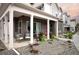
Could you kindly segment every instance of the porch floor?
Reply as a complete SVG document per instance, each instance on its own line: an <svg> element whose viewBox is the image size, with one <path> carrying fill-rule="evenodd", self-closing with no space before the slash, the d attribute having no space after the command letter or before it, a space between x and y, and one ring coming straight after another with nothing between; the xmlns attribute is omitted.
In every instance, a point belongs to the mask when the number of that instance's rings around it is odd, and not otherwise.
<svg viewBox="0 0 79 59"><path fill-rule="evenodd" d="M23 46L27 46L30 42L30 40L25 40L27 39L23 40L22 38L22 40L18 40L14 42L13 46L14 48L18 48Z"/></svg>
<svg viewBox="0 0 79 59"><path fill-rule="evenodd" d="M13 47L16 48L17 48L29 45L30 43L30 39L26 39L24 40L23 38L22 40L18 40L14 42ZM36 42L35 38L34 41L35 42Z"/></svg>

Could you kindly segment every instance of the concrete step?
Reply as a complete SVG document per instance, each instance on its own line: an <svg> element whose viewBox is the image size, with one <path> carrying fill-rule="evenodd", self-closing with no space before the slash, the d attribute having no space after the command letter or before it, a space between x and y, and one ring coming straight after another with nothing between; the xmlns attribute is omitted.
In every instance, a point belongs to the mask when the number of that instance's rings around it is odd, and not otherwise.
<svg viewBox="0 0 79 59"><path fill-rule="evenodd" d="M0 39L0 55L18 55L11 49L12 50L8 50L2 42Z"/></svg>
<svg viewBox="0 0 79 59"><path fill-rule="evenodd" d="M4 44L3 44L1 40L0 41L0 51L7 49Z"/></svg>
<svg viewBox="0 0 79 59"><path fill-rule="evenodd" d="M2 51L1 50L0 55L17 55L12 49L10 50L6 50L8 49Z"/></svg>

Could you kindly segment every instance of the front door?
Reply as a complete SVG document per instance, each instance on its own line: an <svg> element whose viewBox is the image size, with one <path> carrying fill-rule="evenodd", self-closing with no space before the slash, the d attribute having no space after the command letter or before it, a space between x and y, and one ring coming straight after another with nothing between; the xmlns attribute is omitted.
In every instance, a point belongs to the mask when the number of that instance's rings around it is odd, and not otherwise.
<svg viewBox="0 0 79 59"><path fill-rule="evenodd" d="M34 32L34 37L38 37L40 32L41 32L41 23L39 22L34 22L34 30L33 28Z"/></svg>

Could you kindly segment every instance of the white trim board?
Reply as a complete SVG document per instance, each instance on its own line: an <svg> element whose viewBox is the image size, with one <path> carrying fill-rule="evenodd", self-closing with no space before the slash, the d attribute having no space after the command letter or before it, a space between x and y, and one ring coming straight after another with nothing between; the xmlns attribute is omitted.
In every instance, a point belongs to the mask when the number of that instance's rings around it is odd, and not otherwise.
<svg viewBox="0 0 79 59"><path fill-rule="evenodd" d="M32 15L43 18L52 20L53 21L59 21L55 19L41 14L30 11L26 9L21 8L14 6L12 6L13 10L19 12L30 15Z"/></svg>
<svg viewBox="0 0 79 59"><path fill-rule="evenodd" d="M12 50L18 55L20 55L20 54L17 50L13 48Z"/></svg>

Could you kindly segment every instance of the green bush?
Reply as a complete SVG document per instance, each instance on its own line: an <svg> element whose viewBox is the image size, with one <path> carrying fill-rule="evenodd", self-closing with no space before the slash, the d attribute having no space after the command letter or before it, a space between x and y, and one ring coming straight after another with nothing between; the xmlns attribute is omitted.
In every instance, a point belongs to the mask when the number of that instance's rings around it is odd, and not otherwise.
<svg viewBox="0 0 79 59"><path fill-rule="evenodd" d="M45 41L46 37L44 33L40 33L39 36L39 41Z"/></svg>
<svg viewBox="0 0 79 59"><path fill-rule="evenodd" d="M74 33L70 32L66 32L64 36L65 36L65 38L73 39L72 38L72 37Z"/></svg>
<svg viewBox="0 0 79 59"><path fill-rule="evenodd" d="M50 38L52 42L54 39L57 39L56 36L57 35L51 34Z"/></svg>

